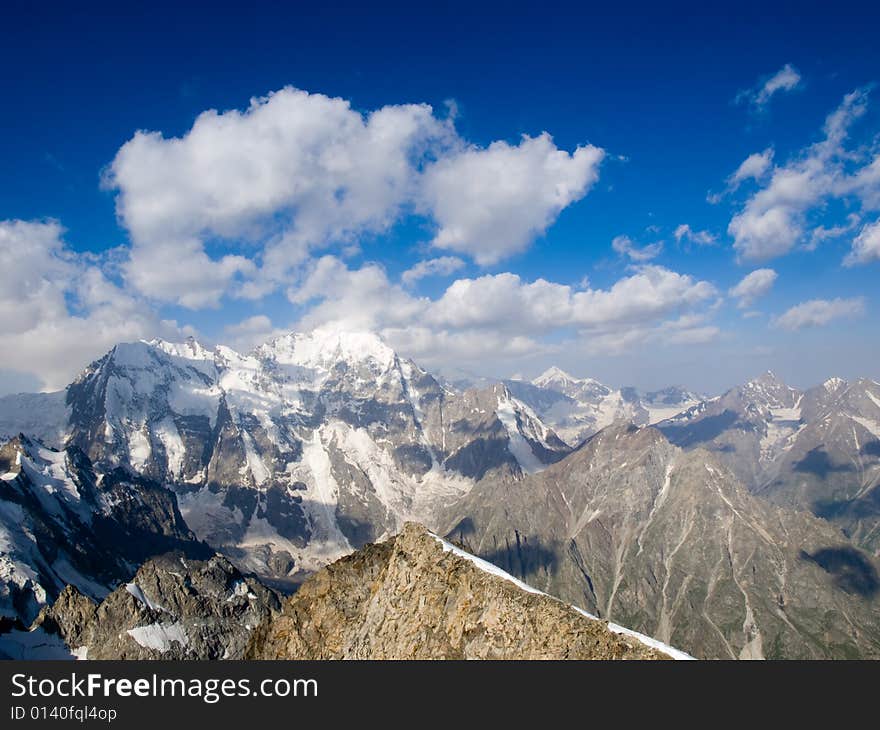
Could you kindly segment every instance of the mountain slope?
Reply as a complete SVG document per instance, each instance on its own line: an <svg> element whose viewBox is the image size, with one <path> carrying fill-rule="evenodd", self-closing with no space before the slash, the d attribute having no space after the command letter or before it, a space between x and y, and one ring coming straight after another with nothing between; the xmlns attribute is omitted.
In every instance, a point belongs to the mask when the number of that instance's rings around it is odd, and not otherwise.
<svg viewBox="0 0 880 730"><path fill-rule="evenodd" d="M74 446L57 452L23 436L13 439L0 447L0 614L29 624L43 605L53 600L68 583L95 599L104 598L116 583L131 576L139 564L152 555L176 548L194 556L210 554L209 548L196 540L179 513L174 493L151 481L116 468L104 474L97 473L87 456Z"/></svg>
<svg viewBox="0 0 880 730"><path fill-rule="evenodd" d="M880 553L880 384L863 378L851 384L836 377L804 392L788 386L770 373L706 402L657 426L674 442L686 448L708 448L753 491L779 504L810 511L837 524L858 543L875 554Z"/></svg>
<svg viewBox="0 0 880 730"><path fill-rule="evenodd" d="M248 657L258 659L655 659L681 655L668 647L656 648L618 627L616 632L605 624L527 586L442 541L417 524L408 523L397 537L380 544L370 546L329 566L308 579L294 596L287 600L282 611L255 631L248 649Z"/></svg>
<svg viewBox="0 0 880 730"><path fill-rule="evenodd" d="M751 495L714 456L703 450L683 451L669 443L657 429L617 426L605 429L564 460L518 483L487 479L448 512L448 535L479 555L548 592L585 609L703 657L755 658L880 657L880 629L878 564L827 523L803 513L785 511Z"/></svg>

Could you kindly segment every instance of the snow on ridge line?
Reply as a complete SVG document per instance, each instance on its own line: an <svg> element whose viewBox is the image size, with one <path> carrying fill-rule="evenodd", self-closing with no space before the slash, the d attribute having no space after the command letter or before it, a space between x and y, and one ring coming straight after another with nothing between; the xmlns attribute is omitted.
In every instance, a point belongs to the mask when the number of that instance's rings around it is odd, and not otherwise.
<svg viewBox="0 0 880 730"><path fill-rule="evenodd" d="M532 594L541 595L563 603L562 601L521 581L492 563L471 554L453 545L444 539L429 531L429 535L439 542L443 548L444 552L450 552L469 561L485 572L512 583L522 590ZM695 657L651 637L611 622L606 622L608 629L613 633L629 636L649 647L666 654L676 660L695 660ZM574 605L567 604L578 613L594 621L603 621L600 618Z"/></svg>
<svg viewBox="0 0 880 730"><path fill-rule="evenodd" d="M429 532L430 536L439 542L443 548L444 552L450 552L471 562L481 570L485 572L513 583L519 588L527 592L538 595L549 595L521 581L495 565L483 559L473 555L453 545L436 534Z"/></svg>
<svg viewBox="0 0 880 730"><path fill-rule="evenodd" d="M696 658L683 651L674 648L654 638L612 622L607 622L607 627L611 632L632 637L649 647L666 654L676 660L696 660ZM602 620L597 617L582 609L575 606L571 606L574 610L583 615L594 620Z"/></svg>

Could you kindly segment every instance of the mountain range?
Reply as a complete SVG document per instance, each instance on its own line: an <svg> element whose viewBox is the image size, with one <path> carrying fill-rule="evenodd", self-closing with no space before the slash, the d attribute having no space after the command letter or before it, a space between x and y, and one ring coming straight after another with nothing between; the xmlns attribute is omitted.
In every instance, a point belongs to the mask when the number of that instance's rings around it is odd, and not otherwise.
<svg viewBox="0 0 880 730"><path fill-rule="evenodd" d="M111 600L147 559L172 551L187 561L218 561L265 587L267 605L327 565L374 543L391 540L410 522L418 522L534 587L605 620L612 620L701 657L867 657L880 655L878 544L880 461L880 385L870 379L847 383L836 378L803 393L767 374L718 397L704 397L680 387L649 393L608 386L552 368L531 382L515 379L461 389L400 356L374 334L320 330L281 336L244 355L222 345L209 350L195 341L122 343L85 369L63 392L0 397L0 490L0 607L8 625L28 625L71 589L91 603ZM205 656L222 655L230 645L206 640Z"/></svg>

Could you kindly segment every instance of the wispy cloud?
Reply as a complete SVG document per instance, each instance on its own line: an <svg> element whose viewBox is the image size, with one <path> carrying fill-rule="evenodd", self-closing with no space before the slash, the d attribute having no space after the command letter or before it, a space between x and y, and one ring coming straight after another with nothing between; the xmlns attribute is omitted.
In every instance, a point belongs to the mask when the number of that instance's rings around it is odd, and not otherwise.
<svg viewBox="0 0 880 730"><path fill-rule="evenodd" d="M466 264L461 258L446 256L420 261L401 274L401 280L405 286L411 286L423 278L435 276L447 276L463 268Z"/></svg>
<svg viewBox="0 0 880 730"><path fill-rule="evenodd" d="M637 263L643 263L652 260L661 254L663 249L663 242L657 242L641 246L637 245L631 238L625 235L618 235L612 241L612 249L621 256L624 256Z"/></svg>
<svg viewBox="0 0 880 730"><path fill-rule="evenodd" d="M844 260L844 266L854 266L860 264L866 264L871 262L880 261L880 220L864 226L860 232L853 241L851 251Z"/></svg>
<svg viewBox="0 0 880 730"><path fill-rule="evenodd" d="M780 92L788 92L798 87L801 81L801 75L792 64L787 63L780 70L769 76L762 78L754 87L740 91L735 98L736 104L747 103L757 110L761 112L775 95Z"/></svg>
<svg viewBox="0 0 880 730"><path fill-rule="evenodd" d="M808 213L831 199L861 199L864 205L870 205L874 195L880 196L880 175L875 179L869 172L880 158L880 154L868 165L850 171L854 163L859 164L859 156L846 148L845 143L850 127L867 111L868 91L861 89L847 94L838 108L827 117L824 127L824 138L808 147L786 164L774 167L767 176L768 181L747 199L741 210L733 216L728 226L739 259L745 261L763 261L786 254L804 239Z"/></svg>
<svg viewBox="0 0 880 730"><path fill-rule="evenodd" d="M729 294L738 300L738 308L745 309L751 306L756 300L769 292L773 286L778 277L777 273L772 269L764 268L753 271L747 275L736 285L729 290Z"/></svg>
<svg viewBox="0 0 880 730"><path fill-rule="evenodd" d="M807 301L792 307L773 321L773 326L791 331L795 331L808 327L824 326L834 320L844 318L852 318L865 314L865 300L861 297L855 298L836 298L832 300L815 299Z"/></svg>
<svg viewBox="0 0 880 730"><path fill-rule="evenodd" d="M716 244L717 240L714 234L706 230L693 230L689 224L681 224L674 230L674 237L679 244L684 243L692 243L698 246L711 246Z"/></svg>

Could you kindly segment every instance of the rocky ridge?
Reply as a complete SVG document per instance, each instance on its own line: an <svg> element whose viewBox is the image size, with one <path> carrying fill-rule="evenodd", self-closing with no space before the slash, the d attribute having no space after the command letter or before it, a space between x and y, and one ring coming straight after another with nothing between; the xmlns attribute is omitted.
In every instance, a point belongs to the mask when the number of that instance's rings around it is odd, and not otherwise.
<svg viewBox="0 0 880 730"><path fill-rule="evenodd" d="M190 531L179 511L174 493L153 481L117 467L101 474L82 451L73 445L59 452L22 435L0 446L0 616L28 625L44 605L54 600L68 584L75 584L81 592L96 600L103 599L120 581L128 579L142 562L155 555L176 549L191 557L206 557L214 552Z"/></svg>
<svg viewBox="0 0 880 730"><path fill-rule="evenodd" d="M255 659L644 659L683 658L682 653L609 625L524 584L429 533L424 527L409 522L399 535L379 544L369 545L314 574L284 605L282 610L254 632L246 656Z"/></svg>

